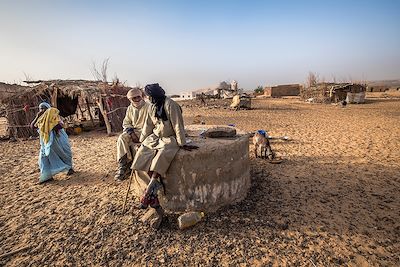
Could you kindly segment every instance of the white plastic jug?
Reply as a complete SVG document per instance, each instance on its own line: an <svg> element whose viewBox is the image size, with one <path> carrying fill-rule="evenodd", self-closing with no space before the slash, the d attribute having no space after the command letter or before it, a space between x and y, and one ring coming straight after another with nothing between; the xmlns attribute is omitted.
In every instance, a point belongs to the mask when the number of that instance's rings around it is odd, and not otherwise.
<svg viewBox="0 0 400 267"><path fill-rule="evenodd" d="M178 217L178 224L180 229L184 229L192 226L198 223L204 216L205 215L204 212L188 212Z"/></svg>

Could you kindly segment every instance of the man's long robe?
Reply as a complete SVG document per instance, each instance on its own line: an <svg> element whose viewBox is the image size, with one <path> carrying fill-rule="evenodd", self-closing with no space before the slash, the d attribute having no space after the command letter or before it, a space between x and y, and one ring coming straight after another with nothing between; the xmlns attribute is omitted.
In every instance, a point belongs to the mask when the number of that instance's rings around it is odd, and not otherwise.
<svg viewBox="0 0 400 267"><path fill-rule="evenodd" d="M154 104L150 106L149 113L145 122L140 139L142 143L136 154L131 169L143 171L154 171L165 177L166 173L180 146L182 146L186 143L183 118L181 107L173 100L167 97L165 100L164 107L168 120L164 121L155 117L156 107Z"/></svg>
<svg viewBox="0 0 400 267"><path fill-rule="evenodd" d="M151 103L145 102L144 105L139 108L134 107L133 105L129 105L127 109L125 117L123 121L123 133L119 137L117 141L117 161L119 161L123 156L127 155L128 162L133 160L136 152L137 146L133 141L130 134L126 133L126 129L132 128L136 135L140 137L148 112Z"/></svg>

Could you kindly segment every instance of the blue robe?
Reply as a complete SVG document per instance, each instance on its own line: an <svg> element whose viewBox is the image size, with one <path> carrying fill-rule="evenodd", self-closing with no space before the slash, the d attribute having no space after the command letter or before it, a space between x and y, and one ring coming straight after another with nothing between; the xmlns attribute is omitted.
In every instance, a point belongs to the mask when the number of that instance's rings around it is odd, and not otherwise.
<svg viewBox="0 0 400 267"><path fill-rule="evenodd" d="M41 145L39 153L39 166L41 174L38 182L43 182L48 180L54 175L58 173L72 169L72 153L68 137L64 129L58 130L58 134L55 134L53 130L50 132L49 141L46 145L40 137L40 145Z"/></svg>

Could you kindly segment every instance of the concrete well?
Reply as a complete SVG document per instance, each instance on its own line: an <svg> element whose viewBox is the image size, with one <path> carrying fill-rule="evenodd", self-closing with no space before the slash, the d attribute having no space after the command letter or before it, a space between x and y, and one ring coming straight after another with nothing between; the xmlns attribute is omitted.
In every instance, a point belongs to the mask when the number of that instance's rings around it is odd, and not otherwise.
<svg viewBox="0 0 400 267"><path fill-rule="evenodd" d="M192 142L192 144L199 146L198 150L186 151L182 149L178 151L170 167L164 180L165 188L165 195L161 196L160 200L164 209L174 212L191 211L214 211L221 207L244 199L250 187L249 140L249 136L243 132L237 131L236 137L224 138L203 138L199 137L200 132L214 126L215 125L190 125L185 127L188 137ZM148 174L141 172L136 172L133 182L134 193L137 197L141 196L149 180Z"/></svg>

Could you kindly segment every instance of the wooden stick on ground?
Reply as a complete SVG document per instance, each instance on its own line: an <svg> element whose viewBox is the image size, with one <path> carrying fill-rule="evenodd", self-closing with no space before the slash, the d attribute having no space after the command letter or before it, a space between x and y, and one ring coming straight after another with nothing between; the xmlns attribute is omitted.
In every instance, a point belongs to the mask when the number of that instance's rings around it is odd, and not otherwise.
<svg viewBox="0 0 400 267"><path fill-rule="evenodd" d="M128 188L126 194L124 203L122 213L123 215L125 212L125 210L126 206L129 193L132 180L132 179L135 174L135 170L133 170L132 169L131 174L129 178Z"/></svg>
<svg viewBox="0 0 400 267"><path fill-rule="evenodd" d="M14 250L0 255L0 259L3 258L13 255L27 249L31 247L29 244L28 246L27 246Z"/></svg>

